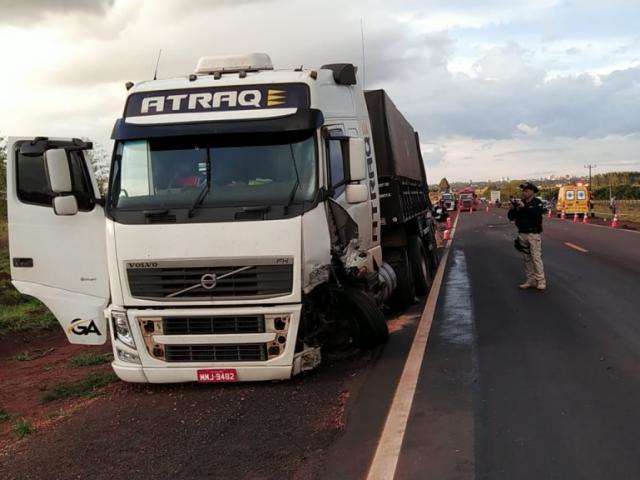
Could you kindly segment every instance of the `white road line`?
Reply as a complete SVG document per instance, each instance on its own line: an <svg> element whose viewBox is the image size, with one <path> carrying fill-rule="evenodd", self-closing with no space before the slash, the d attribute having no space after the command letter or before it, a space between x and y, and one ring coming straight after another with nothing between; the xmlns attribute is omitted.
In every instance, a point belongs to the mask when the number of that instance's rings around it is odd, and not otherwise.
<svg viewBox="0 0 640 480"><path fill-rule="evenodd" d="M575 244L568 242L564 242L564 244L568 247L584 253L588 253L588 250L581 247Z"/></svg>
<svg viewBox="0 0 640 480"><path fill-rule="evenodd" d="M373 459L366 480L393 480L395 473L412 404L424 356L447 261L451 244L453 240L460 216L458 214L454 223L450 239L446 245L444 254L439 266L423 312L419 323L401 376Z"/></svg>

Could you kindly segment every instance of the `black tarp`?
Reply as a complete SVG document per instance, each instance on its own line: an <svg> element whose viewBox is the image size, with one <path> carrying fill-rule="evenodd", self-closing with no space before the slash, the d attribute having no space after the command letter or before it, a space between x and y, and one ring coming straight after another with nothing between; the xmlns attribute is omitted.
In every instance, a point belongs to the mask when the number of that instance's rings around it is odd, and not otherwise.
<svg viewBox="0 0 640 480"><path fill-rule="evenodd" d="M379 177L392 176L399 176L425 182L424 170L415 132L411 125L398 110L384 90L378 90L364 91L371 124L374 148Z"/></svg>

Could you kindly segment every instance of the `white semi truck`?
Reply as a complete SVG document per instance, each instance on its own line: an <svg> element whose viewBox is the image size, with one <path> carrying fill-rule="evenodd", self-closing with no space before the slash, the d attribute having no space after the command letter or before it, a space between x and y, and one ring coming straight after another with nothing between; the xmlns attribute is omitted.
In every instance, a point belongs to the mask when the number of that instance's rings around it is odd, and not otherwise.
<svg viewBox="0 0 640 480"><path fill-rule="evenodd" d="M55 314L71 343L98 345L110 340L114 351L113 369L121 379L129 382L244 381L283 379L319 365L322 348L372 347L385 341L388 334L382 307L406 305L428 290L438 260L425 174L416 133L382 90L366 92L358 85L353 64L331 64L318 69L274 70L267 54L252 55L201 58L193 74L178 78L127 84L128 94L122 117L116 121L112 135L114 145L107 196L101 196L85 153L93 145L79 139L12 138L8 146L7 193L12 281L20 292L40 299Z"/></svg>

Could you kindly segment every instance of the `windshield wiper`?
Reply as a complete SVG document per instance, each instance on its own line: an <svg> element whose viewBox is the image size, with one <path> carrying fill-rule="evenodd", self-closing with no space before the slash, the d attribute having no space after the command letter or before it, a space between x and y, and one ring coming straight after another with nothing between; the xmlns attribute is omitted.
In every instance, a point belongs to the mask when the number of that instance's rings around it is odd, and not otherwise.
<svg viewBox="0 0 640 480"><path fill-rule="evenodd" d="M190 208L187 214L188 218L192 218L196 209L200 207L210 190L211 184L211 164L209 150L207 147L207 167L206 171L207 175L206 183L201 190L200 190L196 199Z"/></svg>
<svg viewBox="0 0 640 480"><path fill-rule="evenodd" d="M284 207L285 211L288 213L290 207L294 199L300 184L300 179L292 144L289 144L289 148L294 169L296 176L296 180L292 189L289 195L288 200Z"/></svg>

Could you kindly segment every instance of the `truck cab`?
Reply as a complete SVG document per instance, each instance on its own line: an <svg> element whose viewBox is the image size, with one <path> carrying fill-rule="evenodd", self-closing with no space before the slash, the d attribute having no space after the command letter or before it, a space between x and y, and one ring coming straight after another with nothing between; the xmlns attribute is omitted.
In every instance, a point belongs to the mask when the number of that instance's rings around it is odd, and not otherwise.
<svg viewBox="0 0 640 480"><path fill-rule="evenodd" d="M444 192L441 199L442 199L444 206L444 208L448 211L453 211L457 209L457 203L456 196L454 193L450 192Z"/></svg>
<svg viewBox="0 0 640 480"><path fill-rule="evenodd" d="M352 64L331 64L316 70L274 70L267 55L255 54L238 57L203 57L190 76L137 83L129 89L123 112L112 130L114 145L107 196L101 197L85 154L93 145L83 140L40 137L11 139L8 151L8 200L10 249L13 283L20 292L39 298L55 314L70 342L96 345L111 341L114 351L113 369L122 380L134 382L239 381L284 379L319 365L322 347L333 338L343 335L366 348L384 342L387 330L380 309L396 287L398 274L384 259L378 177L366 101ZM379 310L365 314L355 305L366 302ZM352 313L337 323L336 312L347 310Z"/></svg>
<svg viewBox="0 0 640 480"><path fill-rule="evenodd" d="M471 212L478 209L478 202L477 195L472 187L468 187L458 192L459 206L459 211L467 211Z"/></svg>

